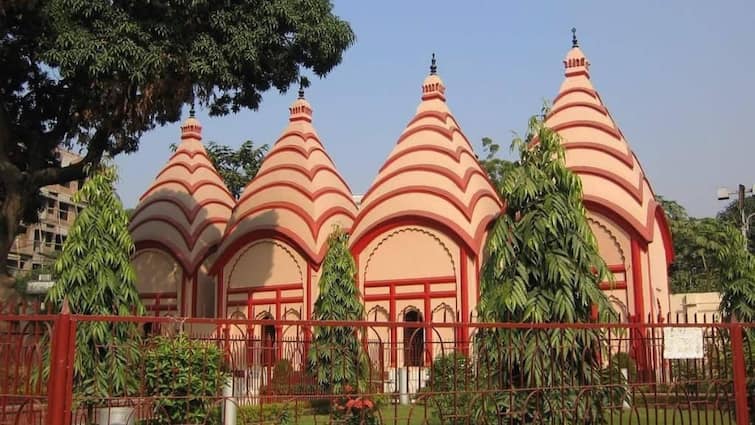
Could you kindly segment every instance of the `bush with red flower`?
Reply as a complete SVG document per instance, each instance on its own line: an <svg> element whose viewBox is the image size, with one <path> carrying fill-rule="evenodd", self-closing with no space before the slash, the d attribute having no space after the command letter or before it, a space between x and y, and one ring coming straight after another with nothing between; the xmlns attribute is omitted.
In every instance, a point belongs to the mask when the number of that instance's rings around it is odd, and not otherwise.
<svg viewBox="0 0 755 425"><path fill-rule="evenodd" d="M355 393L353 388L348 384L343 387L343 394L333 400L333 413L340 423L347 425L378 425L377 408L377 403L367 395Z"/></svg>

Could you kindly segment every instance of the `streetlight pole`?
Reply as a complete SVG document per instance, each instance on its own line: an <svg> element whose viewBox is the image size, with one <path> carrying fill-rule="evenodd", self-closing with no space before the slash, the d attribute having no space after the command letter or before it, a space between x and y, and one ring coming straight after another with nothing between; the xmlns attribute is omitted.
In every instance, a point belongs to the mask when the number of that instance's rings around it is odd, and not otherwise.
<svg viewBox="0 0 755 425"><path fill-rule="evenodd" d="M739 184L737 192L731 192L726 188L719 188L717 194L718 196L718 200L728 200L731 196L736 195L737 197L737 204L741 220L741 232L744 238L745 249L748 250L750 220L755 217L755 213L752 213L746 216L745 205L746 193L755 193L755 185L751 188L746 188L743 184Z"/></svg>

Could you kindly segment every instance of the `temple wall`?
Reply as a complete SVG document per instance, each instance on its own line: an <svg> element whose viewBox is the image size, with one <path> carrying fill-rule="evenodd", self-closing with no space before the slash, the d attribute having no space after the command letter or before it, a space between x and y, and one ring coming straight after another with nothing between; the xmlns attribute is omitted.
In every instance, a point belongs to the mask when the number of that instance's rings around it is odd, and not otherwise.
<svg viewBox="0 0 755 425"><path fill-rule="evenodd" d="M654 318L660 314L665 320L670 310L670 294L668 282L668 268L666 262L666 256L663 238L660 226L660 222L656 220L654 226L653 241L648 245L649 276L649 284L653 296L651 300L654 311Z"/></svg>
<svg viewBox="0 0 755 425"><path fill-rule="evenodd" d="M136 277L136 289L141 294L160 294L159 298L152 295L141 298L149 314L155 314L154 308L158 304L164 307L173 305L176 309L170 314L177 315L185 295L181 293L184 276L183 269L173 257L159 250L148 249L139 251L132 257L132 264L134 268ZM169 311L160 311L160 316Z"/></svg>

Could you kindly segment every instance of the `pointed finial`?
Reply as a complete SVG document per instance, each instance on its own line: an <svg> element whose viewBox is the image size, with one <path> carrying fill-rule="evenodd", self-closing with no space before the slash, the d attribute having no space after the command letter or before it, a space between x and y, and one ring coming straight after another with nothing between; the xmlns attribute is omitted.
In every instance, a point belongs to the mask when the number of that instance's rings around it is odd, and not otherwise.
<svg viewBox="0 0 755 425"><path fill-rule="evenodd" d="M572 34L572 47L574 48L579 47L579 46L576 34L576 28L573 27L571 30Z"/></svg>
<svg viewBox="0 0 755 425"><path fill-rule="evenodd" d="M189 111L189 117L191 118L195 118L195 104L193 100Z"/></svg>
<svg viewBox="0 0 755 425"><path fill-rule="evenodd" d="M299 84L298 97L300 99L304 99L304 93L305 95L304 88L304 83L303 76L300 80Z"/></svg>
<svg viewBox="0 0 755 425"><path fill-rule="evenodd" d="M436 75L437 71L436 58L435 53L432 53L431 63L430 70L430 75Z"/></svg>

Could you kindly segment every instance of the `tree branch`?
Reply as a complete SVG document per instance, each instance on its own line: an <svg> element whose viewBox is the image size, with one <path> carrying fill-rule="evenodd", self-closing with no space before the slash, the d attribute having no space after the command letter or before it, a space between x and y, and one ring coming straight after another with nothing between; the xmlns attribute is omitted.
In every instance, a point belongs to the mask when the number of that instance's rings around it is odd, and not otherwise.
<svg viewBox="0 0 755 425"><path fill-rule="evenodd" d="M30 182L33 187L38 188L53 184L62 184L74 180L83 179L86 175L86 166L99 164L107 147L107 142L110 135L110 126L106 125L95 133L87 148L87 154L81 160L64 167L49 167L34 171L30 176Z"/></svg>

